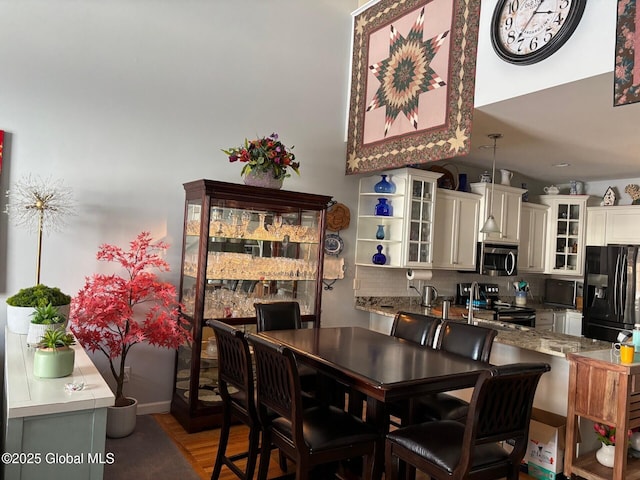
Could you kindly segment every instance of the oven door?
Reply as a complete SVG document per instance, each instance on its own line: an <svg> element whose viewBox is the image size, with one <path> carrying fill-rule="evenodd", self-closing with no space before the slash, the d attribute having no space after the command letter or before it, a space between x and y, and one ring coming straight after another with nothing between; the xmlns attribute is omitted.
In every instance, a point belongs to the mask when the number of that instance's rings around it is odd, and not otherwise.
<svg viewBox="0 0 640 480"><path fill-rule="evenodd" d="M478 259L479 257L478 273L491 276L512 276L517 274L517 264L518 246L478 243Z"/></svg>

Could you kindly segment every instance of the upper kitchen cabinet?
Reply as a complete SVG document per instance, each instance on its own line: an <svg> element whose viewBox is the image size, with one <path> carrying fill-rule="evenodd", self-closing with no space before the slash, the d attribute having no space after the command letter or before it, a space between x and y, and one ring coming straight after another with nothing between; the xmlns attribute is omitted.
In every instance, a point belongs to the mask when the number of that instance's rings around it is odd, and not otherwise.
<svg viewBox="0 0 640 480"><path fill-rule="evenodd" d="M437 180L442 174L418 169L404 168L383 172L379 175L364 177L360 180L359 191L356 248L356 264L361 265L402 268L430 268L433 260L433 230Z"/></svg>
<svg viewBox="0 0 640 480"><path fill-rule="evenodd" d="M527 191L519 188L504 185L482 182L470 184L472 192L482 196L480 204L480 209L481 219L478 229L482 228L487 217L492 213L500 229L499 233L486 233L479 232L479 241L485 241L493 243L514 244L519 244L520 240L520 231L522 196ZM494 186L492 195L492 184Z"/></svg>
<svg viewBox="0 0 640 480"><path fill-rule="evenodd" d="M585 234L586 206L589 195L543 195L539 197L542 203L550 207L547 241L547 260L546 273L576 276L583 276Z"/></svg>
<svg viewBox="0 0 640 480"><path fill-rule="evenodd" d="M480 196L475 194L443 189L438 189L435 211L434 250L432 266L438 269L465 270L475 270L476 263L478 231Z"/></svg>
<svg viewBox="0 0 640 480"><path fill-rule="evenodd" d="M593 207L587 207L587 223L589 227L586 233L586 245L594 245L603 246L609 244L636 244L640 243L640 205L627 205L625 206Z"/></svg>
<svg viewBox="0 0 640 480"><path fill-rule="evenodd" d="M518 272L543 273L546 267L546 249L548 216L549 206L523 202L521 209L521 220L520 239L518 259Z"/></svg>

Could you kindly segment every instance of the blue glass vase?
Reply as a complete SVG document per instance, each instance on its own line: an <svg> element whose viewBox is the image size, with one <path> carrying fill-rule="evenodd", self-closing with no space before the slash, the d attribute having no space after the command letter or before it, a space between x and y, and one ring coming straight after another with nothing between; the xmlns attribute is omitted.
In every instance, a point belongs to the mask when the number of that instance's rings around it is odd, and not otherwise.
<svg viewBox="0 0 640 480"><path fill-rule="evenodd" d="M379 198L378 203L375 207L375 215L380 216L391 216L392 214L392 206L387 203L387 199L385 198Z"/></svg>
<svg viewBox="0 0 640 480"><path fill-rule="evenodd" d="M378 225L377 227L376 236L375 234L376 239L377 239L381 240L385 238L384 225Z"/></svg>
<svg viewBox="0 0 640 480"><path fill-rule="evenodd" d="M383 249L382 245L377 245L377 253L373 255L372 260L373 263L377 265L384 265L386 262L386 256L382 253L382 249Z"/></svg>
<svg viewBox="0 0 640 480"><path fill-rule="evenodd" d="M396 189L396 185L386 179L387 175L383 174L381 181L374 185L374 191L377 193L385 193L390 194L395 193Z"/></svg>

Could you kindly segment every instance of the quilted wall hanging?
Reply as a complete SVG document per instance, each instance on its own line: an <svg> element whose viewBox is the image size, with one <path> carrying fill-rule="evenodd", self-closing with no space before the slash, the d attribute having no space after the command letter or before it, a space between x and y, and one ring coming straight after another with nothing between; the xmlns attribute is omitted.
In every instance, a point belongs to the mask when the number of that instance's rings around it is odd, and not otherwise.
<svg viewBox="0 0 640 480"><path fill-rule="evenodd" d="M480 6L480 0L382 0L353 15L353 43L347 145L346 174L355 174L429 162L469 154L474 97L476 56Z"/></svg>

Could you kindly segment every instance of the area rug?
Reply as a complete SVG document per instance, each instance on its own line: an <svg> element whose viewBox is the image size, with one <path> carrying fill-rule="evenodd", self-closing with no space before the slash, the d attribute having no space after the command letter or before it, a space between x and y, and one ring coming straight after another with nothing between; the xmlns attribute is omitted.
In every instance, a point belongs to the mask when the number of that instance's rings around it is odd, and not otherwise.
<svg viewBox="0 0 640 480"><path fill-rule="evenodd" d="M113 464L104 466L104 480L136 480L150 478L160 480L164 479L201 480L178 448L152 416L148 415L137 416L136 428L133 434L127 437L119 439L106 439L106 454L113 454Z"/></svg>

